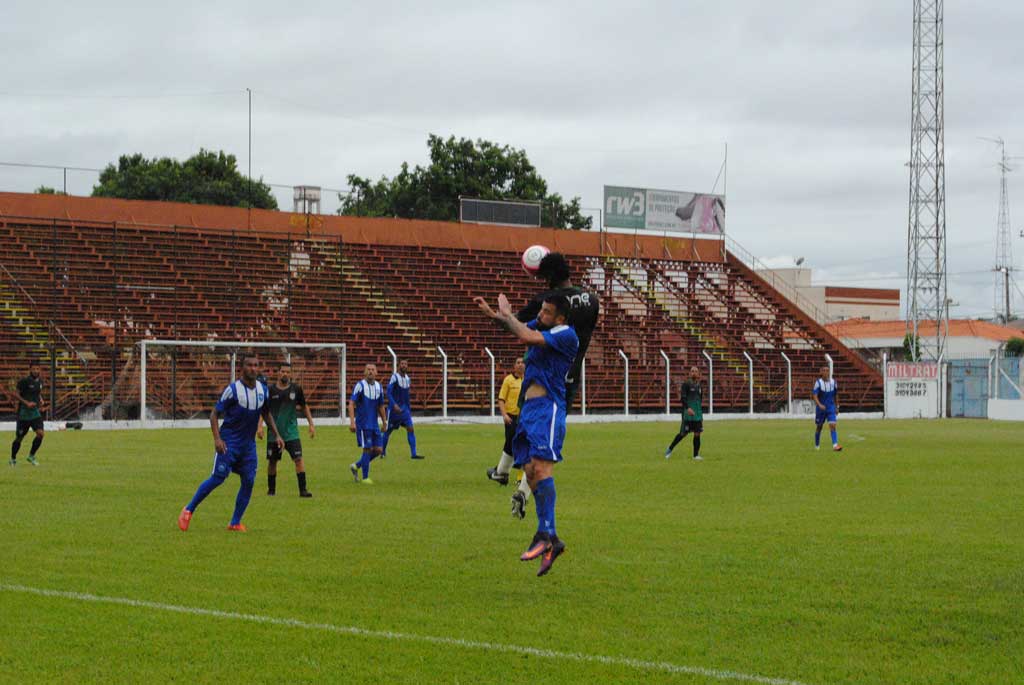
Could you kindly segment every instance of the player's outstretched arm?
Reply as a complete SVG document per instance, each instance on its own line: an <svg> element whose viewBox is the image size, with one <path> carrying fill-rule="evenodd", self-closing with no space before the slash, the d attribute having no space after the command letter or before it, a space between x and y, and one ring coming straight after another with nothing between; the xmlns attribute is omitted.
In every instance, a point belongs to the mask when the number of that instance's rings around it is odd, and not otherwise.
<svg viewBox="0 0 1024 685"><path fill-rule="evenodd" d="M271 429L275 437L278 449L281 450L284 448L284 442L281 437L272 414L267 403L264 404L261 410L261 414L262 418Z"/></svg>
<svg viewBox="0 0 1024 685"><path fill-rule="evenodd" d="M534 346L544 346L546 343L542 333L529 328L522 322L517 319L511 309L511 305L505 295L501 294L498 299L498 312L493 311L484 298L480 297L474 297L474 301L485 315L500 322L523 343Z"/></svg>
<svg viewBox="0 0 1024 685"><path fill-rule="evenodd" d="M215 407L211 412L210 419L211 429L214 439L215 449L218 454L224 454L227 452L226 445L220 436L219 425L219 413Z"/></svg>
<svg viewBox="0 0 1024 685"><path fill-rule="evenodd" d="M308 405L304 404L303 409L308 425L309 430L309 434L311 439L315 438L315 429L313 419Z"/></svg>

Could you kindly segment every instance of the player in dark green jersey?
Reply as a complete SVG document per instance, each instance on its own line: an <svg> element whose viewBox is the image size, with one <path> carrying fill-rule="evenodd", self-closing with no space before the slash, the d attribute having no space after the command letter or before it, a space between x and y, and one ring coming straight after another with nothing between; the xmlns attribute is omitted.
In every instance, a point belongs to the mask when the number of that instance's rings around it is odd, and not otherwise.
<svg viewBox="0 0 1024 685"><path fill-rule="evenodd" d="M301 387L291 379L291 364L283 361L278 367L278 380L268 386L269 396L269 411L273 415L284 445L295 465L300 497L308 498L313 496L307 489L306 474L302 454L302 449L298 428L298 412L302 410L308 423L310 439L315 438L315 429L310 410ZM268 441L267 449L268 469L268 495L276 495L277 462L282 458L283 450L275 443ZM264 428L261 420L256 434L261 440L264 436Z"/></svg>
<svg viewBox="0 0 1024 685"><path fill-rule="evenodd" d="M702 408L703 396L700 381L700 370L695 366L690 369L689 378L681 384L681 398L684 409L679 433L675 437L663 456L668 459L676 445L689 433L693 433L693 460L700 460L701 435L703 430L702 419Z"/></svg>
<svg viewBox="0 0 1024 685"><path fill-rule="evenodd" d="M16 397L18 401L16 429L16 436L11 448L10 466L15 466L17 456L23 439L30 431L34 431L36 436L31 445L28 462L33 465L39 465L35 457L44 437L44 421L40 410L42 403L41 399L42 391L41 365L37 362L32 360L29 368L30 374L18 382L16 388Z"/></svg>

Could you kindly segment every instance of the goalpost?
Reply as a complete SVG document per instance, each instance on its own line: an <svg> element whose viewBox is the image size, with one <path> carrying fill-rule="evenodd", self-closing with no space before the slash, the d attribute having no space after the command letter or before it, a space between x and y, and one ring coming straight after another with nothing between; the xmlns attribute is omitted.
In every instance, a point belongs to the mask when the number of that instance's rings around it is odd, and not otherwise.
<svg viewBox="0 0 1024 685"><path fill-rule="evenodd" d="M347 420L347 347L345 343L248 342L234 341L144 339L138 343L140 348L139 373L139 418L143 427L154 421L192 418L209 411L223 387L237 378L237 362L240 354L252 350L261 356L261 371L269 385L276 381L277 362L286 361L292 365L292 377L302 386L314 416L329 417Z"/></svg>

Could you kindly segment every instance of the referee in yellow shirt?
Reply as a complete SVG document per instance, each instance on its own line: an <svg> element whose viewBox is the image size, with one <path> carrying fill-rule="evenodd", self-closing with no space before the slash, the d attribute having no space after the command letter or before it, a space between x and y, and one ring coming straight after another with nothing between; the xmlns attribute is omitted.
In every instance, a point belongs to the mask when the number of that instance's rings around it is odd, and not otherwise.
<svg viewBox="0 0 1024 685"><path fill-rule="evenodd" d="M516 358L513 371L504 378L498 397L498 405L505 426L505 440L498 466L487 470L488 478L502 485L508 485L509 474L513 464L512 449L512 441L516 431L520 409L518 404L525 368L525 364L522 358ZM520 519L525 517L525 505L531 493L525 478L521 478L518 489L512 498L512 515Z"/></svg>

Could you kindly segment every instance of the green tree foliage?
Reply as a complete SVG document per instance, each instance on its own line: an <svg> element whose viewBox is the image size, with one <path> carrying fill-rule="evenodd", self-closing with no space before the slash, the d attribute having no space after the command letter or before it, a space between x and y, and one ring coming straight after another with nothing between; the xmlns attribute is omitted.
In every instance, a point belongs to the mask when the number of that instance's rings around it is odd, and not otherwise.
<svg viewBox="0 0 1024 685"><path fill-rule="evenodd" d="M141 154L120 156L117 166L110 164L101 172L98 185L94 186L91 194L95 197L182 202L196 204L248 207L251 192L252 208L277 209L277 203L268 186L260 180L251 182L237 170L237 161L234 155L200 149L199 153L183 162L168 158L145 159Z"/></svg>
<svg viewBox="0 0 1024 685"><path fill-rule="evenodd" d="M407 163L403 163L398 174L390 179L383 177L376 182L354 175L347 177L352 194L338 197L342 203L339 214L366 216L380 216L450 221L458 221L460 196L491 200L516 200L542 203L542 224L549 227L582 229L591 227L592 219L582 215L578 196L567 202L557 193L549 193L547 184L529 160L524 151L482 140L447 138L431 135L428 139L430 162L426 168L418 165L411 169Z"/></svg>
<svg viewBox="0 0 1024 685"><path fill-rule="evenodd" d="M64 191L59 191L52 187L42 185L35 189L35 194L58 195L65 195Z"/></svg>
<svg viewBox="0 0 1024 685"><path fill-rule="evenodd" d="M1005 352L1007 356L1016 357L1024 356L1024 338L1016 337L1011 337L1007 342L1005 348Z"/></svg>
<svg viewBox="0 0 1024 685"><path fill-rule="evenodd" d="M919 360L921 356L919 339L915 339L909 332L905 336L903 343L903 348L905 359L912 360Z"/></svg>

